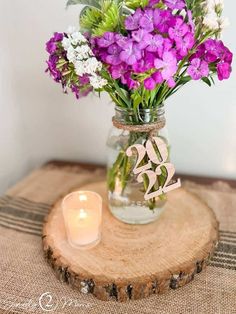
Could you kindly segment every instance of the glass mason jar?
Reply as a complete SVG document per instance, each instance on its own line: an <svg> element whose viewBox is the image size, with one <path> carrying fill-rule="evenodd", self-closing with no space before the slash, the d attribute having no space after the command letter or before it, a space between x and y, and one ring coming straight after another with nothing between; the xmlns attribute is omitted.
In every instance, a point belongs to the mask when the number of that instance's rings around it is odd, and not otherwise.
<svg viewBox="0 0 236 314"><path fill-rule="evenodd" d="M130 158L126 154L127 148L135 144L139 144L144 145L150 137L150 131L137 131L140 126L160 125L161 127L157 129L153 128L151 137L161 137L167 145L169 151L168 133L165 124L165 114L164 105L162 105L154 109L144 109L136 110L117 107L115 109L114 125L111 130L107 141L108 153L108 170L107 178L109 201L109 206L112 213L116 218L126 223L133 224L146 224L158 219L163 210L166 200L166 195L162 195L158 197L147 200L144 199L144 195L147 190L149 183L147 178L141 183L137 181L137 175L132 172L137 162L137 155L133 154ZM166 179L166 173L163 172L158 178L158 186L163 185ZM139 165L148 163L146 155ZM129 127L123 128L117 127L117 125L124 125Z"/></svg>

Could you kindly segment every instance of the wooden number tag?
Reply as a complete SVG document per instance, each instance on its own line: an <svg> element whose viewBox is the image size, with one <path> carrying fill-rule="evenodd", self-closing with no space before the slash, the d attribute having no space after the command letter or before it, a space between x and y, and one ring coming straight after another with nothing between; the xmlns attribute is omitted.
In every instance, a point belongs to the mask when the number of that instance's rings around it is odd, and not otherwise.
<svg viewBox="0 0 236 314"><path fill-rule="evenodd" d="M152 141L148 140L145 145L137 144L131 146L127 149L126 154L129 158L133 155L135 150L137 153L137 161L133 171L134 174L138 175L137 180L140 184L144 180L143 176L146 175L148 178L149 182L147 190L144 196L144 199L147 200L160 196L161 194L170 192L170 191L178 188L182 185L180 179L173 182L172 179L175 173L175 169L174 165L168 162L168 149L166 144L162 138L158 137L154 137ZM164 168L166 173L167 173L167 177L163 186L159 186L158 177L162 175L162 168ZM143 161L146 155L148 156L148 162L143 165ZM153 186L158 186L157 190L153 192ZM152 168L152 164L156 165L155 172Z"/></svg>

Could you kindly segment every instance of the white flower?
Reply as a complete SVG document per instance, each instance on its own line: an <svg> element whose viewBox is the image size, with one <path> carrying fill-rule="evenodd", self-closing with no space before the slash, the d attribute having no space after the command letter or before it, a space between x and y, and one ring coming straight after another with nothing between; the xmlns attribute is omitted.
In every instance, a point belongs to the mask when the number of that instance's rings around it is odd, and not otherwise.
<svg viewBox="0 0 236 314"><path fill-rule="evenodd" d="M99 73L102 69L102 63L96 59L92 51L86 38L79 32L73 27L68 28L67 36L69 37L64 37L62 44L63 47L66 51L68 60L74 65L75 69L75 73L79 76L87 75L89 77L91 86L96 89L100 89L108 83L107 80L102 78Z"/></svg>
<svg viewBox="0 0 236 314"><path fill-rule="evenodd" d="M70 34L72 44L75 45L79 44L80 43L86 43L87 41L85 37L79 32L77 31L78 32L74 32Z"/></svg>
<svg viewBox="0 0 236 314"><path fill-rule="evenodd" d="M223 10L224 6L224 0L207 0L205 4L207 9L208 13L212 13L212 11L219 12L221 12Z"/></svg>
<svg viewBox="0 0 236 314"><path fill-rule="evenodd" d="M91 75L96 72L101 70L102 69L102 65L101 62L100 62L94 57L92 57L90 58L85 61L84 60L84 65L86 73L91 74Z"/></svg>
<svg viewBox="0 0 236 314"><path fill-rule="evenodd" d="M214 11L213 13L209 13L204 17L203 21L203 25L204 25L211 30L217 30L219 27L218 22L218 18L216 13Z"/></svg>
<svg viewBox="0 0 236 314"><path fill-rule="evenodd" d="M93 56L93 54L89 46L87 45L81 45L83 46L79 46L75 48L76 55L76 59L79 60L87 59L91 56Z"/></svg>
<svg viewBox="0 0 236 314"><path fill-rule="evenodd" d="M67 51L71 45L71 40L69 38L65 37L63 37L62 44L63 48Z"/></svg>
<svg viewBox="0 0 236 314"><path fill-rule="evenodd" d="M95 88L96 89L100 89L106 85L108 83L106 79L104 79L101 77L97 75L94 75L90 77L90 82L91 86Z"/></svg>
<svg viewBox="0 0 236 314"><path fill-rule="evenodd" d="M70 62L74 63L76 60L76 53L73 47L74 46L70 46L67 50L67 57Z"/></svg>
<svg viewBox="0 0 236 314"><path fill-rule="evenodd" d="M84 65L84 62L82 61L78 61L74 64L75 68L75 71L78 76L82 76L86 73Z"/></svg>
<svg viewBox="0 0 236 314"><path fill-rule="evenodd" d="M227 18L221 17L219 18L218 19L218 26L220 30L222 30L226 28L230 25L229 19Z"/></svg>

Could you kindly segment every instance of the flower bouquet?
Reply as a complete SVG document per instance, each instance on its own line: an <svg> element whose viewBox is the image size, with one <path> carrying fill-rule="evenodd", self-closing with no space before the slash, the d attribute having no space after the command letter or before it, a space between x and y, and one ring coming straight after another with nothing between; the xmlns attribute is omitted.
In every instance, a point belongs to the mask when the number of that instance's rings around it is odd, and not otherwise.
<svg viewBox="0 0 236 314"><path fill-rule="evenodd" d="M103 91L107 92L116 106L113 122L114 126L108 141L109 154L108 167L108 187L111 210L115 216L124 221L132 223L147 223L158 217L163 207L174 172L169 161L169 146L165 128L164 105L165 101L191 80L200 80L210 86L214 83L214 77L216 73L219 80L228 79L231 72L232 54L220 39L221 33L228 22L222 15L223 7L223 0L106 0L69 0L67 5L81 4L85 5L80 14L80 31L71 26L66 33L57 33L47 42L46 47L49 56L47 69L54 80L62 85L64 92L71 90L78 99L93 91L99 94ZM175 187L179 187L179 182L174 182Z"/></svg>

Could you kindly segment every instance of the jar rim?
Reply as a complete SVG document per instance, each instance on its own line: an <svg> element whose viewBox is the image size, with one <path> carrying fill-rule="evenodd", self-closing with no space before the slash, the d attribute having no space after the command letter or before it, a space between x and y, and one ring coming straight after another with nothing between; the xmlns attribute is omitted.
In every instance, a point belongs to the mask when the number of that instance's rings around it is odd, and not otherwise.
<svg viewBox="0 0 236 314"><path fill-rule="evenodd" d="M137 110L133 108L127 108L121 107L117 105L115 107L115 111L131 113L135 112L144 113L154 113L154 112L156 113L161 112L159 113L163 114L165 109L164 103L160 104L158 107L148 108L142 108Z"/></svg>
<svg viewBox="0 0 236 314"><path fill-rule="evenodd" d="M132 125L147 124L154 123L158 121L163 120L165 119L164 114L165 116L165 111L164 104L161 104L161 105L155 108L144 108L136 110L133 108L125 108L117 106L115 108L115 118L116 120L125 124L134 124Z"/></svg>

